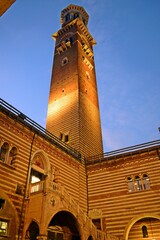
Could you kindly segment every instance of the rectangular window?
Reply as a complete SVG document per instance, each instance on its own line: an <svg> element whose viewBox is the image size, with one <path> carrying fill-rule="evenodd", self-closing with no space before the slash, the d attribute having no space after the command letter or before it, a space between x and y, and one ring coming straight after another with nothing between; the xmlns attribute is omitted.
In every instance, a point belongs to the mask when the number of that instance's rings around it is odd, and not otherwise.
<svg viewBox="0 0 160 240"><path fill-rule="evenodd" d="M0 220L0 236L3 235L7 235L8 226L8 222L4 220Z"/></svg>
<svg viewBox="0 0 160 240"><path fill-rule="evenodd" d="M23 185L18 183L17 182L16 193L17 194L22 195L23 193Z"/></svg>
<svg viewBox="0 0 160 240"><path fill-rule="evenodd" d="M63 133L60 133L60 138L59 136L60 140L63 140Z"/></svg>
<svg viewBox="0 0 160 240"><path fill-rule="evenodd" d="M92 219L93 224L95 225L98 230L101 230L101 219L99 218L97 219Z"/></svg>
<svg viewBox="0 0 160 240"><path fill-rule="evenodd" d="M69 140L69 136L67 135L65 135L65 142L68 142Z"/></svg>
<svg viewBox="0 0 160 240"><path fill-rule="evenodd" d="M3 209L4 208L5 200L0 198L0 209Z"/></svg>

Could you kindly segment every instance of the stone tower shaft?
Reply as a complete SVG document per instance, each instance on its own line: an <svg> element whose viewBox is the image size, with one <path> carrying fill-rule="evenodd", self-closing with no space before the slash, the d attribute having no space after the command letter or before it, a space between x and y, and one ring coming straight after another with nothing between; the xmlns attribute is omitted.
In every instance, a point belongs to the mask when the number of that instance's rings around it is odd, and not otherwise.
<svg viewBox="0 0 160 240"><path fill-rule="evenodd" d="M56 40L52 73L49 98L47 120L47 129L63 141L67 143L80 152L85 157L103 153L101 129L99 107L94 61L93 50L93 45L97 44L87 29L88 15L85 10L81 7L73 5L70 5L62 11L61 18L62 28L52 36Z"/></svg>

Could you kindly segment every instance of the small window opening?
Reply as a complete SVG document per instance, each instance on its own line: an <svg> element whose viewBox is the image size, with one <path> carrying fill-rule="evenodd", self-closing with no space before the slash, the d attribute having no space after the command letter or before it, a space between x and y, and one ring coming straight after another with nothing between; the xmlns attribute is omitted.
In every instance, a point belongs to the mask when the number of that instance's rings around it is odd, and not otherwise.
<svg viewBox="0 0 160 240"><path fill-rule="evenodd" d="M73 39L74 38L70 37L70 42L72 46L73 40Z"/></svg>
<svg viewBox="0 0 160 240"><path fill-rule="evenodd" d="M136 176L135 179L135 183L134 183L136 191L137 190L142 190L142 184L141 180L139 176Z"/></svg>
<svg viewBox="0 0 160 240"><path fill-rule="evenodd" d="M31 183L35 183L39 182L43 180L43 176L45 176L43 174L33 169L31 171Z"/></svg>
<svg viewBox="0 0 160 240"><path fill-rule="evenodd" d="M127 178L128 183L128 187L129 191L130 192L134 191L134 183L132 178L130 177Z"/></svg>
<svg viewBox="0 0 160 240"><path fill-rule="evenodd" d="M60 133L60 137L59 135L60 140L61 140L65 142L69 142L69 135L67 134Z"/></svg>
<svg viewBox="0 0 160 240"><path fill-rule="evenodd" d="M14 160L15 160L17 154L17 150L16 147L14 147L10 150L9 155L9 162L12 166L14 164Z"/></svg>
<svg viewBox="0 0 160 240"><path fill-rule="evenodd" d="M143 177L143 185L144 189L150 189L150 187L149 178L147 174L144 174Z"/></svg>
<svg viewBox="0 0 160 240"><path fill-rule="evenodd" d="M63 140L63 133L60 133L60 138L59 136L60 140Z"/></svg>
<svg viewBox="0 0 160 240"><path fill-rule="evenodd" d="M65 142L67 142L69 141L69 136L67 135L65 135L65 140L64 138Z"/></svg>
<svg viewBox="0 0 160 240"><path fill-rule="evenodd" d="M79 17L79 13L75 13L74 15L74 19L78 18Z"/></svg>
<svg viewBox="0 0 160 240"><path fill-rule="evenodd" d="M9 148L9 144L5 142L2 146L0 150L0 160L4 162L5 162L8 155Z"/></svg>
<svg viewBox="0 0 160 240"><path fill-rule="evenodd" d="M18 183L16 189L16 194L23 195L23 185Z"/></svg>
<svg viewBox="0 0 160 240"><path fill-rule="evenodd" d="M7 235L8 223L8 222L4 220L0 220L0 235Z"/></svg>
<svg viewBox="0 0 160 240"><path fill-rule="evenodd" d="M146 225L142 226L142 232L143 238L148 238L148 231L146 226L144 226Z"/></svg>
<svg viewBox="0 0 160 240"><path fill-rule="evenodd" d="M62 59L62 61L61 65L63 66L67 64L68 62L68 58L66 57Z"/></svg>
<svg viewBox="0 0 160 240"><path fill-rule="evenodd" d="M0 209L4 209L5 200L0 198Z"/></svg>
<svg viewBox="0 0 160 240"><path fill-rule="evenodd" d="M97 219L92 219L93 224L95 225L97 229L101 230L101 219L99 218Z"/></svg>
<svg viewBox="0 0 160 240"><path fill-rule="evenodd" d="M31 183L31 187L30 192L33 193L38 192L42 192L44 189L44 181L46 176L42 173L38 171L36 171L36 170L32 168L31 173L31 177L30 179Z"/></svg>
<svg viewBox="0 0 160 240"><path fill-rule="evenodd" d="M65 16L65 20L66 22L70 20L70 14L68 14Z"/></svg>
<svg viewBox="0 0 160 240"><path fill-rule="evenodd" d="M89 81L90 78L90 76L87 70L86 73L86 77Z"/></svg>

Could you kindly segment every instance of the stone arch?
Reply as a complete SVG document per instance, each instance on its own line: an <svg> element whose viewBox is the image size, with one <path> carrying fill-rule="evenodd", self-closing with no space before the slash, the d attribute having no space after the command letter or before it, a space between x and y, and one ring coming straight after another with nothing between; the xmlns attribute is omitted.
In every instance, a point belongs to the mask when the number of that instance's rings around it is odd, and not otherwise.
<svg viewBox="0 0 160 240"><path fill-rule="evenodd" d="M44 169L44 174L47 175L48 175L48 174L51 170L50 162L46 153L42 150L38 150L35 152L34 153L31 160L31 166L35 165L34 164L38 166L39 163L40 165L39 167L43 169Z"/></svg>
<svg viewBox="0 0 160 240"><path fill-rule="evenodd" d="M62 230L58 232L60 233L59 234L63 235L65 239L80 240L81 238L81 233L79 224L77 218L70 212L65 210L61 210L57 212L56 212L52 218L51 219L48 225L48 234L51 234L49 235L54 236L55 233L56 235L55 228L56 227L58 227Z"/></svg>
<svg viewBox="0 0 160 240"><path fill-rule="evenodd" d="M43 191L44 187L44 182L46 187L48 183L48 182L52 177L52 172L50 162L48 157L46 153L42 150L38 150L34 152L32 156L29 168L29 172L27 182L27 194L30 195L30 193L38 191ZM34 186L34 183L38 183L39 181L39 184L35 184Z"/></svg>
<svg viewBox="0 0 160 240"><path fill-rule="evenodd" d="M29 224L27 229L25 233L25 239L28 240L28 239L31 240L36 240L38 235L39 235L39 223L38 225L37 221L33 220L29 222L31 223Z"/></svg>
<svg viewBox="0 0 160 240"><path fill-rule="evenodd" d="M24 232L26 232L32 222L35 222L38 226L40 229L39 222L36 220L38 219L32 218L27 222L27 223L24 229Z"/></svg>
<svg viewBox="0 0 160 240"><path fill-rule="evenodd" d="M135 223L141 219L146 218L153 218L159 220L160 220L160 216L159 216L155 214L150 214L150 213L148 214L142 214L135 217L131 219L125 229L124 235L124 239L127 240L128 240L129 233L132 227Z"/></svg>
<svg viewBox="0 0 160 240"><path fill-rule="evenodd" d="M90 235L88 238L88 240L93 240L93 237Z"/></svg>
<svg viewBox="0 0 160 240"><path fill-rule="evenodd" d="M50 223L55 216L58 216L59 213L63 213L62 216L64 216L64 212L66 217L71 218L68 216L72 216L73 222L77 222L76 223L77 228L73 227L75 236L77 235L78 239L78 240L83 239L88 239L92 232L93 239L96 239L96 228L92 222L92 221L83 211L80 207L77 201L75 201L67 191L64 186L58 183L58 184L53 181L49 183L47 191L37 195L37 198L34 191L34 196L36 197L31 197L28 203L26 210L27 215L26 216L27 222L26 220L25 226L28 226L31 221L32 218L36 218L39 223L40 235L41 236L45 236L46 238L48 231L48 226L50 226ZM52 225L52 229L49 230L54 231L53 227L60 227L60 229L62 224L60 221L59 226L58 226L57 222L53 221L51 225ZM34 208L36 203L39 207L39 211L35 214ZM69 229L70 225L65 227L65 230L63 227L63 231L67 232L67 230L69 234ZM41 213L42 205L43 203L43 210ZM37 201L39 201L39 204L37 204ZM78 235L77 233L78 230ZM26 231L26 227L25 228Z"/></svg>

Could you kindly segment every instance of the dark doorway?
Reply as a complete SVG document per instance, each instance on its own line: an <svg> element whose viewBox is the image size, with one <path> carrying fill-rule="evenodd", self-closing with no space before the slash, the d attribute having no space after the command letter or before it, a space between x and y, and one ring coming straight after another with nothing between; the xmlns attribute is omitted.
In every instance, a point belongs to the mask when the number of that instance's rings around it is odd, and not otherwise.
<svg viewBox="0 0 160 240"><path fill-rule="evenodd" d="M80 237L78 225L76 218L70 213L66 211L59 211L52 219L48 227L48 240L60 240L67 239L74 240L78 240L82 239Z"/></svg>
<svg viewBox="0 0 160 240"><path fill-rule="evenodd" d="M36 240L38 235L39 235L39 228L37 223L33 221L32 221L30 225L29 226L28 230L27 230L25 239L28 240Z"/></svg>
<svg viewBox="0 0 160 240"><path fill-rule="evenodd" d="M88 240L93 240L92 236L90 236L89 235Z"/></svg>

